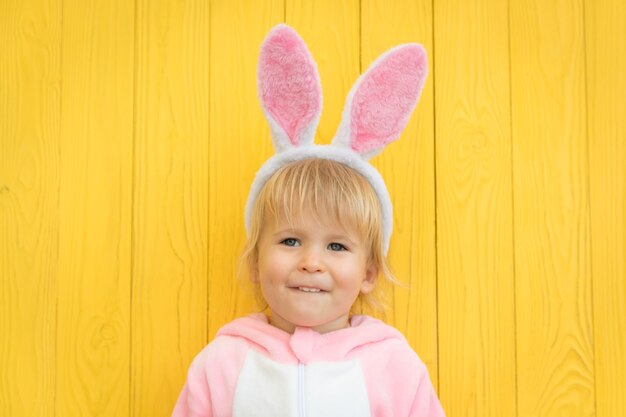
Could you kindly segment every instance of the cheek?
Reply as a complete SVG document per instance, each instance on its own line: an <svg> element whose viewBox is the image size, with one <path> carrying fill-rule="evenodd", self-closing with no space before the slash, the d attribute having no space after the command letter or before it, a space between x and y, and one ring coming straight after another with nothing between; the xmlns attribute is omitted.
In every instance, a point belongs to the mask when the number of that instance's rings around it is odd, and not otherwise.
<svg viewBox="0 0 626 417"><path fill-rule="evenodd" d="M361 283L365 277L366 273L366 267L364 263L359 260L353 260L352 262L339 265L336 270L337 274L336 278L338 285L344 287L348 287L352 288Z"/></svg>
<svg viewBox="0 0 626 417"><path fill-rule="evenodd" d="M275 251L265 251L262 257L259 258L259 278L271 282L280 281L289 270L290 266L289 259L286 257L281 255Z"/></svg>
<svg viewBox="0 0 626 417"><path fill-rule="evenodd" d="M280 269L276 264L270 263L265 266L260 272L260 282L269 283L275 283L279 281L281 276Z"/></svg>

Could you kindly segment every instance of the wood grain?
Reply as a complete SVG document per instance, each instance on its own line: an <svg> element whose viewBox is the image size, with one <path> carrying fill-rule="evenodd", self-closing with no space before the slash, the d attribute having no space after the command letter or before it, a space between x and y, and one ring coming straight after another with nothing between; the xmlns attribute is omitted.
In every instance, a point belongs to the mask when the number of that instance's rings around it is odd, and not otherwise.
<svg viewBox="0 0 626 417"><path fill-rule="evenodd" d="M557 3L530 0L511 3L511 62L513 154L514 162L516 297L517 313L517 372L519 416L548 416L563 415L578 417L595 415L594 394L594 371L589 203L589 179L586 132L584 39L582 2L575 0Z"/></svg>
<svg viewBox="0 0 626 417"><path fill-rule="evenodd" d="M136 6L135 71L135 130L133 196L131 369L130 416L169 416L183 384L190 362L206 343L207 279L207 240L209 81L209 7L206 1L162 2L138 0Z"/></svg>
<svg viewBox="0 0 626 417"><path fill-rule="evenodd" d="M432 1L414 2L396 0L392 1L363 1L361 13L362 18L361 29L362 44L361 48L362 72L382 53L396 45L412 42L421 43L426 48L430 62L430 73L418 105L405 131L397 142L371 161L380 171L387 184L394 207L394 229L390 246L389 258L393 271L404 286L384 287L390 301L390 310L387 315L387 320L407 336L409 342L429 368L431 380L434 386L438 385L436 264L435 219L434 122L434 103L433 99L434 73L433 63L434 53L432 38L433 30Z"/></svg>
<svg viewBox="0 0 626 417"><path fill-rule="evenodd" d="M476 0L466 2L444 1L434 3L434 58L436 138L437 250L440 397L449 416L516 416L515 379L515 336L511 174L511 145L509 109L508 11L505 3Z"/></svg>
<svg viewBox="0 0 626 417"><path fill-rule="evenodd" d="M334 136L340 121L346 97L352 85L359 75L360 35L359 4L358 0L324 0L312 2L306 2L291 0L286 3L286 23L294 27L303 38L317 64L321 82L323 98L323 109L314 141L319 144L329 144Z"/></svg>
<svg viewBox="0 0 626 417"><path fill-rule="evenodd" d="M224 323L257 309L247 287L237 280L237 262L245 240L243 210L253 176L273 150L257 97L256 70L259 47L270 28L281 21L296 27L310 48L321 72L324 106L316 142L329 143L339 123L346 95L356 79L380 53L399 43L420 41L429 52L430 74L420 103L400 140L371 161L384 176L395 207L390 259L394 272L407 287L385 288L390 296L389 322L400 329L427 365L448 416L529 416L609 417L626 415L626 120L623 116L626 99L626 6L622 0L560 2L475 0L465 1L344 0L338 1L233 0L130 1L6 0L0 2L0 415L13 417L50 416L169 416L192 360Z"/></svg>
<svg viewBox="0 0 626 417"><path fill-rule="evenodd" d="M129 411L131 239L132 196L134 33L134 5L125 1L95 3L67 0L63 3L62 100L60 171L60 212L57 380L56 416L125 416Z"/></svg>
<svg viewBox="0 0 626 417"><path fill-rule="evenodd" d="M257 310L250 288L244 285L245 276L239 276L238 261L245 242L244 208L251 183L257 170L271 154L272 147L268 128L263 117L257 97L256 82L256 69L260 45L271 27L284 20L284 5L282 1L212 1L211 8L210 124L209 143L209 246L208 258L209 278L208 332L211 339L220 327L235 318Z"/></svg>
<svg viewBox="0 0 626 417"><path fill-rule="evenodd" d="M602 417L626 415L626 167L626 119L623 114L626 101L626 58L624 52L626 48L626 3L620 0L612 0L604 2L585 2L587 114L589 149L592 271L593 291L596 415Z"/></svg>
<svg viewBox="0 0 626 417"><path fill-rule="evenodd" d="M61 7L57 1L30 0L26 1L4 1L0 7L0 193L0 416L53 416L56 388L56 328L59 240L59 157L61 66Z"/></svg>

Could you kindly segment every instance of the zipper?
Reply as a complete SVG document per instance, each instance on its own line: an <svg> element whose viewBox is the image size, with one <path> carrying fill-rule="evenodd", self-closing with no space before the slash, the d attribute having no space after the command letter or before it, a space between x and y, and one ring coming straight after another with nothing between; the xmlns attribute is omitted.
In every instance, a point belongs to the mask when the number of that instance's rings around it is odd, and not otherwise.
<svg viewBox="0 0 626 417"><path fill-rule="evenodd" d="M298 415L301 417L306 417L306 402L305 393L306 389L305 370L305 363L299 363L298 366Z"/></svg>

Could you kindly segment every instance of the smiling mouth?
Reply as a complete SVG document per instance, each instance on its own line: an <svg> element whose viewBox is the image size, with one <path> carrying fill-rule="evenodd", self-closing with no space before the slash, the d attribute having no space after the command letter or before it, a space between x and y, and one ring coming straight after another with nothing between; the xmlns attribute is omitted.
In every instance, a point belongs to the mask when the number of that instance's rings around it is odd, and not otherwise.
<svg viewBox="0 0 626 417"><path fill-rule="evenodd" d="M325 291L318 288L306 287L292 287L292 289L297 290L302 292L311 293L321 293L325 292Z"/></svg>

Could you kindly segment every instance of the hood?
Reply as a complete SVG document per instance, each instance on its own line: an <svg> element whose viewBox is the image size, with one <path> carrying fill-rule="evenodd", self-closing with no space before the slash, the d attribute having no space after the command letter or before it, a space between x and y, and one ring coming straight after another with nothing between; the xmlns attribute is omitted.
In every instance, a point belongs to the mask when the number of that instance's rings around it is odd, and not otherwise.
<svg viewBox="0 0 626 417"><path fill-rule="evenodd" d="M256 349L262 351L270 357L281 362L294 363L307 363L313 361L338 361L349 359L353 352L368 345L394 339L406 341L404 337L399 331L377 319L363 315L353 316L350 321L351 327L321 334L309 328L297 327L292 335L271 325L263 313L259 313L232 321L218 331L217 336L227 336L243 338Z"/></svg>

